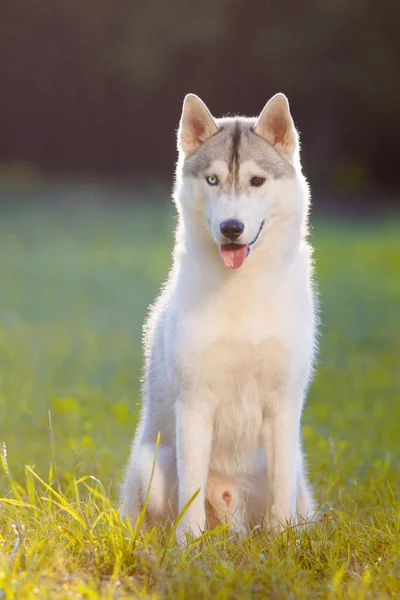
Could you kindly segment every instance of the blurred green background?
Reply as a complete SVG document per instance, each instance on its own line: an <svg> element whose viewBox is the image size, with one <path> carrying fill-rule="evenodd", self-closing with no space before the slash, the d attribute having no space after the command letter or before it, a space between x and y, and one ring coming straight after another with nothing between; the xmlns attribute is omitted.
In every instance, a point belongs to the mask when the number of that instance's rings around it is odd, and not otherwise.
<svg viewBox="0 0 400 600"><path fill-rule="evenodd" d="M55 210L51 201L31 196L31 203L18 203L0 208L0 270L2 277L0 292L0 440L6 444L9 468L16 481L24 481L24 464L31 464L46 477L51 463L56 463L62 488L80 475L97 475L115 498L137 420L141 362L141 328L146 312L169 268L173 237L174 216L171 208L163 208L155 191L152 196L140 195L143 204L90 203L79 200L82 190L74 189L74 199ZM400 343L399 220L359 224L314 218L311 238L314 243L322 321L319 364L304 415L303 428L312 481L321 504L329 502L348 511L350 499L357 502L357 510L369 510L391 493L387 481L396 489L399 475L399 359ZM9 486L2 472L3 494Z"/></svg>
<svg viewBox="0 0 400 600"><path fill-rule="evenodd" d="M149 305L169 272L175 218L169 196L176 154L175 134L185 93L199 93L214 114L256 114L276 91L286 92L302 136L303 162L313 190L312 242L314 246L321 303L321 358L304 417L304 436L318 501L338 503L356 496L356 485L363 485L359 503L372 507L399 479L400 238L399 234L398 143L400 131L400 3L394 0L251 2L236 0L189 2L82 0L55 3L48 0L3 0L0 11L0 436L14 477L22 481L24 464L35 465L42 475L55 460L61 482L86 473L98 476L115 496L137 420L141 362L141 327Z"/></svg>

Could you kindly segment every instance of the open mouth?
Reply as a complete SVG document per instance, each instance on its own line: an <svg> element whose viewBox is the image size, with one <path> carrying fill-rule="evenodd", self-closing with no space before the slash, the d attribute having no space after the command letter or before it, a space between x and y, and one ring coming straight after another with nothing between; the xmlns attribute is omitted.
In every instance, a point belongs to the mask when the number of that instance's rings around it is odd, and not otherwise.
<svg viewBox="0 0 400 600"><path fill-rule="evenodd" d="M232 243L222 244L220 249L221 257L226 267L232 269L236 269L242 266L245 260L250 253L251 247L257 240L259 236L264 225L264 221L262 221L256 236L249 244L244 244Z"/></svg>

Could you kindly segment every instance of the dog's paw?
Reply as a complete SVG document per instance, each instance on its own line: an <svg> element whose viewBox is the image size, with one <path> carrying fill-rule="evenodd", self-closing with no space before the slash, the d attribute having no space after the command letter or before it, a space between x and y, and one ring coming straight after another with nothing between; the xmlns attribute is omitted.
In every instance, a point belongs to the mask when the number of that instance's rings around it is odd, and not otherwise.
<svg viewBox="0 0 400 600"><path fill-rule="evenodd" d="M265 525L266 529L271 530L277 534L282 532L291 527L296 525L297 519L295 514L289 514L284 511L277 505L271 505L269 513L269 517L270 518L266 519Z"/></svg>
<svg viewBox="0 0 400 600"><path fill-rule="evenodd" d="M179 545L184 548L194 539L202 535L203 531L200 527L198 523L187 522L181 521L178 525L176 531L176 539Z"/></svg>

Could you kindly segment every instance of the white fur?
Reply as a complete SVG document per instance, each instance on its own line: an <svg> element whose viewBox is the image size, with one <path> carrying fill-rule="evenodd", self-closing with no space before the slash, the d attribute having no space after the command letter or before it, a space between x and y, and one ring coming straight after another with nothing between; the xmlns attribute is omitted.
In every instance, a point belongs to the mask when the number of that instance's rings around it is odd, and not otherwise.
<svg viewBox="0 0 400 600"><path fill-rule="evenodd" d="M186 531L197 535L209 525L229 521L238 532L256 523L277 527L313 516L314 507L304 471L300 434L301 413L312 370L315 342L315 327L311 251L307 241L308 188L300 169L297 136L292 129L290 141L296 145L291 151L295 177L275 179L262 172L254 161L243 161L239 169L240 191L235 195L223 186L228 175L226 161L216 160L204 175L216 174L221 182L221 189L215 190L201 177L182 177L184 148L180 147L174 198L179 216L173 265L167 284L153 307L145 328L145 366L142 415L134 441L123 490L124 510L134 522L141 508L148 488L159 431L161 438L147 511L148 524L176 517L198 489L198 495L187 509L178 529L178 538ZM242 267L235 270L226 269L219 255L220 221L237 217L245 223L244 243L249 243L255 236L263 219L265 224L257 242ZM254 174L268 177L261 188L248 189L247 182Z"/></svg>

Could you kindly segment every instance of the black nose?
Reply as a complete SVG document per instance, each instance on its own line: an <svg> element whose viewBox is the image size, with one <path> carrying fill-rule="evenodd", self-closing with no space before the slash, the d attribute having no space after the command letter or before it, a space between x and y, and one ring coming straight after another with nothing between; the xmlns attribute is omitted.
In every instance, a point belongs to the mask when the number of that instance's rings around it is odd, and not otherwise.
<svg viewBox="0 0 400 600"><path fill-rule="evenodd" d="M243 233L244 229L244 224L238 220L233 219L222 222L220 226L221 233L227 238L231 240L235 240Z"/></svg>

